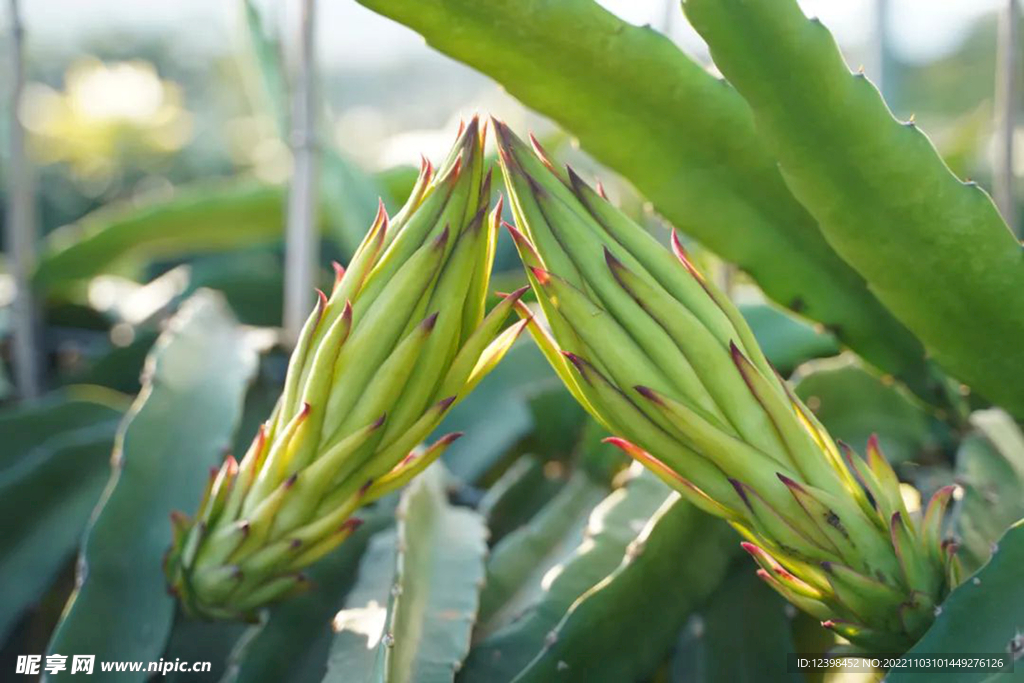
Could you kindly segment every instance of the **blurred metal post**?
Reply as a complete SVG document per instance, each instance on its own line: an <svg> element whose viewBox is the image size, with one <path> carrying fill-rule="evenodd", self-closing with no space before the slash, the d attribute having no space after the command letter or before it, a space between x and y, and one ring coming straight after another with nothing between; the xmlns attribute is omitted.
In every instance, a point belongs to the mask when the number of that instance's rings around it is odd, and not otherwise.
<svg viewBox="0 0 1024 683"><path fill-rule="evenodd" d="M19 117L19 111L25 79L23 56L24 28L21 22L18 0L9 0L10 52L8 59L10 90L8 99L9 113L9 166L7 174L8 187L4 236L14 288L14 299L12 305L13 333L13 367L16 386L22 398L33 398L39 395L38 352L36 345L37 331L30 281L35 259L35 233L32 172L25 154L24 130Z"/></svg>
<svg viewBox="0 0 1024 683"><path fill-rule="evenodd" d="M999 22L998 63L996 76L995 99L996 114L995 159L993 191L995 201L1004 219L1015 234L1019 234L1018 215L1014 194L1014 141L1018 104L1018 73L1020 41L1019 36L1019 0L1008 0Z"/></svg>
<svg viewBox="0 0 1024 683"><path fill-rule="evenodd" d="M315 47L315 0L298 0L300 8L291 83L291 125L290 142L293 158L293 171L288 201L285 252L284 329L289 343L295 342L312 305L319 243L316 227L317 197L317 125Z"/></svg>

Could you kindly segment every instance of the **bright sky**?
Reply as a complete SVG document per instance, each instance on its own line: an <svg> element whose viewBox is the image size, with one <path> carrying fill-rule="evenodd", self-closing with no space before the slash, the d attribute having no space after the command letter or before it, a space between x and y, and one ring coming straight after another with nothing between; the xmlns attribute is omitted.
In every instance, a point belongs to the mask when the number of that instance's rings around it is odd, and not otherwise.
<svg viewBox="0 0 1024 683"><path fill-rule="evenodd" d="M138 31L180 29L186 38L206 47L224 44L225 32L233 30L238 13L235 0L175 0L171 2L139 0L32 0L21 3L29 30L41 42L67 44L84 35L113 28L134 32ZM353 0L319 0L321 56L328 63L350 63L357 60L374 61L399 59L424 48L418 36L364 9ZM1004 4L1006 0L888 0L892 12L895 49L909 58L928 59L951 48L978 15ZM869 38L874 24L873 9L878 0L800 0L806 12L817 16L834 31L842 43L860 43ZM682 19L676 0L598 0L602 4L631 22L664 26L669 7L674 14L672 36L685 45L699 49L699 41Z"/></svg>

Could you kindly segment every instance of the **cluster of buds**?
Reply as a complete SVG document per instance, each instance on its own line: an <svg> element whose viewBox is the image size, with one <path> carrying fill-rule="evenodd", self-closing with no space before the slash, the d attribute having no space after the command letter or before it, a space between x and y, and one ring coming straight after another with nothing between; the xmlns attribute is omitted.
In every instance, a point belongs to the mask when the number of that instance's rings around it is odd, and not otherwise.
<svg viewBox="0 0 1024 683"><path fill-rule="evenodd" d="M768 362L743 318L729 300L693 266L674 233L672 254L570 169L556 169L534 140L532 150L500 122L495 122L501 164L518 228L508 225L547 323L545 328L521 301L515 306L570 393L615 436L610 440L651 469L697 507L726 520L745 538L743 545L760 566L759 575L788 600L855 645L868 650L894 652L910 647L931 623L937 605L958 580L954 545L942 539L943 518L953 490L951 486L936 492L923 515L911 515L905 506L897 476L872 440L865 459L836 443Z"/></svg>
<svg viewBox="0 0 1024 683"><path fill-rule="evenodd" d="M174 515L174 540L166 565L170 586L188 612L210 618L251 618L259 607L302 589L306 581L301 570L342 544L358 525L357 509L398 488L434 461L459 434L445 435L425 449L419 446L446 414L498 362L526 324L522 321L502 331L505 321L526 288L507 296L485 316L485 301L501 211L499 205L489 217L490 174L484 172L483 131L475 119L464 127L452 152L437 171L425 161L410 200L390 221L383 208L346 269L339 268L331 297L323 295L305 324L290 360L282 394L269 420L262 426L241 463L230 457L214 473L195 518Z"/></svg>

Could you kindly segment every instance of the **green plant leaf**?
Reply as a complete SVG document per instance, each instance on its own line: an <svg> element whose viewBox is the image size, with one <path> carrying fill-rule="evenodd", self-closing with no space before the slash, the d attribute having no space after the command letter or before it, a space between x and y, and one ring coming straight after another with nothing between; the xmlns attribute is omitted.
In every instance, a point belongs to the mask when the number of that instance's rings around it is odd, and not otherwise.
<svg viewBox="0 0 1024 683"><path fill-rule="evenodd" d="M486 530L479 514L469 509L451 506L446 499L447 474L441 465L434 464L414 481L404 493L399 506L393 581L385 615L380 614L380 602L355 606L340 613L335 619L336 636L325 681L337 682L380 681L388 683L437 683L453 680L469 648L470 633L477 614L479 590L483 580L486 549ZM372 592L379 597L380 577L371 574ZM366 559L375 561L387 552L375 547ZM367 652L352 653L351 649L376 651L372 660ZM363 598L362 591L357 587L357 596ZM380 643L370 648L375 638ZM368 618L373 628L367 628Z"/></svg>
<svg viewBox="0 0 1024 683"><path fill-rule="evenodd" d="M551 473L552 468L563 469L560 463L548 461L529 453L516 459L511 465L487 490L476 508L485 518L489 532L489 541L492 546L498 543L508 534L525 524L566 485L565 476Z"/></svg>
<svg viewBox="0 0 1024 683"><path fill-rule="evenodd" d="M907 382L926 397L932 398L922 347L869 292L862 278L841 259L824 240L814 220L786 188L775 161L757 135L751 113L741 97L683 54L669 39L648 27L632 26L589 0L359 0L362 4L420 32L430 45L498 80L510 94L567 128L590 154L628 178L672 223L751 275L772 299L822 323L867 360Z"/></svg>
<svg viewBox="0 0 1024 683"><path fill-rule="evenodd" d="M765 355L782 375L789 376L801 363L814 359L834 356L840 353L840 347L834 336L824 330L820 330L775 306L767 304L745 304L737 306L749 325Z"/></svg>
<svg viewBox="0 0 1024 683"><path fill-rule="evenodd" d="M948 428L940 422L918 401L898 385L885 381L865 368L854 356L810 362L800 369L794 388L797 394L812 410L833 437L846 443L860 453L865 453L868 439L873 433L877 434L885 456L893 464L913 460L919 456L937 453L951 437Z"/></svg>
<svg viewBox="0 0 1024 683"><path fill-rule="evenodd" d="M1021 568L1024 564L1024 519L1009 529L998 542L998 549L987 564L953 591L938 610L934 623L917 644L907 653L907 657L976 653L982 656L986 654L1010 654L1014 656L1016 673L974 673L965 669L950 673L928 673L928 681L955 681L959 683L981 682L992 683L1020 679L1021 658L1024 653L1024 638L1022 634L1022 616L1024 612L1024 585L1021 581ZM886 678L893 683L921 680L921 675L896 669Z"/></svg>
<svg viewBox="0 0 1024 683"><path fill-rule="evenodd" d="M738 547L733 531L676 496L672 496L663 503L628 547L621 564L615 571L580 597L546 639L544 649L516 678L517 683L556 681L559 676L596 683L641 680L652 675L667 653L690 612L704 601L720 583L726 566Z"/></svg>
<svg viewBox="0 0 1024 683"><path fill-rule="evenodd" d="M956 481L963 487L963 495L956 508L957 532L961 542L961 557L969 571L977 568L989 558L992 546L1011 524L1024 517L1024 434L1009 415L997 408L973 413L969 421L976 430L961 442L956 459Z"/></svg>
<svg viewBox="0 0 1024 683"><path fill-rule="evenodd" d="M703 606L690 617L679 638L671 660L670 683L715 683L719 681L734 683L754 683L765 680L798 683L804 680L800 674L786 672L786 654L795 652L792 634L792 619L786 614L787 603L757 576L748 557L738 560L728 575Z"/></svg>
<svg viewBox="0 0 1024 683"><path fill-rule="evenodd" d="M543 577L555 566L566 559L583 541L589 518L594 509L609 493L609 487L592 480L584 471L576 471L561 489L524 525L510 533L494 547L487 564L487 577L480 599L480 609L474 639L484 639L509 625L540 600L543 595Z"/></svg>
<svg viewBox="0 0 1024 683"><path fill-rule="evenodd" d="M249 180L230 180L179 188L170 199L149 202L141 206L126 204L110 205L88 215L76 223L56 231L49 236L34 277L35 286L45 292L52 292L70 284L109 271L127 260L136 261L175 257L211 251L220 251L279 240L282 235L284 190L280 187L264 185Z"/></svg>
<svg viewBox="0 0 1024 683"><path fill-rule="evenodd" d="M476 640L458 680L462 683L504 683L512 680L544 649L547 636L559 623L577 599L608 576L621 564L628 546L671 493L668 487L646 470L642 470L624 486L612 492L593 509L584 532L584 540L544 574L530 577L536 587L519 589L533 591L539 589L539 594L524 605L524 609L504 626Z"/></svg>
<svg viewBox="0 0 1024 683"><path fill-rule="evenodd" d="M117 438L114 473L85 537L80 560L79 583L52 638L48 652L64 654L95 654L98 660L156 661L164 649L174 613L174 600L167 592L161 560L171 540L170 512L177 509L195 509L212 466L219 462L231 440L241 409L246 386L256 368L256 353L246 334L235 325L220 296L202 290L183 305L157 343L148 361L145 384ZM135 676L120 673L109 677L121 681L146 679L144 671Z"/></svg>
<svg viewBox="0 0 1024 683"><path fill-rule="evenodd" d="M1019 242L1007 227L988 195L974 183L961 181L951 173L926 136L914 124L895 121L875 87L861 74L851 74L833 37L819 21L806 19L795 0L684 0L684 9L692 24L708 43L717 66L750 104L759 130L777 158L789 188L812 214L834 250L866 279L874 293L920 340L943 368L1016 416L1024 418L1024 354L1020 353L1021 322L1024 318L1024 263Z"/></svg>
<svg viewBox="0 0 1024 683"><path fill-rule="evenodd" d="M0 430L6 442L0 472L0 515L11 521L0 529L0 585L4 586L0 601L0 643L21 614L41 597L77 549L83 530L109 476L109 465L116 427L127 401L108 392L91 387L77 387L54 393L36 403L0 413Z"/></svg>

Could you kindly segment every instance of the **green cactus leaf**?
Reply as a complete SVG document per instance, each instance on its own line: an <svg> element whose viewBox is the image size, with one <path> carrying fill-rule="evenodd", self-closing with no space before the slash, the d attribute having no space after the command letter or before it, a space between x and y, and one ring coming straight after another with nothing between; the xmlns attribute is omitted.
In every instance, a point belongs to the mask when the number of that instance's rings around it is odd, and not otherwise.
<svg viewBox="0 0 1024 683"><path fill-rule="evenodd" d="M167 594L161 561L171 541L170 514L174 509L194 509L211 465L218 463L231 440L240 412L246 385L256 368L256 353L246 334L236 326L220 297L204 290L186 302L158 341L148 361L144 387L119 433L114 474L84 538L78 586L49 645L50 653L94 653L98 660L157 660L164 648L174 613L174 599ZM117 680L145 680L145 672L135 675L117 674Z"/></svg>
<svg viewBox="0 0 1024 683"><path fill-rule="evenodd" d="M594 509L609 493L608 486L595 482L584 472L578 470L532 519L508 535L494 547L488 562L486 583L481 594L478 623L474 636L478 641L508 626L543 597L543 578L554 566L564 561L583 540L589 517Z"/></svg>
<svg viewBox="0 0 1024 683"><path fill-rule="evenodd" d="M284 188L242 180L233 180L199 186L179 188L174 196L166 200L155 200L142 205L112 205L91 213L76 223L51 233L35 274L35 284L44 291L55 291L74 282L117 268L127 261L139 261L230 249L279 240L282 233Z"/></svg>
<svg viewBox="0 0 1024 683"><path fill-rule="evenodd" d="M949 430L918 401L899 386L869 371L854 356L844 356L839 358L814 361L801 368L794 386L796 393L812 410L833 437L846 443L861 453L865 452L871 433L877 434L886 458L894 464L912 460L922 455L935 454L950 437Z"/></svg>
<svg viewBox="0 0 1024 683"><path fill-rule="evenodd" d="M5 447L0 462L0 515L9 520L24 520L18 524L7 524L0 531L0 584L5 587L0 602L0 642L4 639L21 614L42 595L77 549L83 530L109 476L110 457L123 400L112 393L89 387L76 387L49 395L38 402L0 413L0 433L4 433ZM26 510L36 511L26 516Z"/></svg>
<svg viewBox="0 0 1024 683"><path fill-rule="evenodd" d="M1022 616L1024 612L1024 585L1021 581L1021 568L1024 564L1024 520L1009 529L998 542L998 548L988 563L951 593L938 609L934 623L906 656L932 656L947 653L1011 654L1015 659L1015 673L976 673L958 669L955 673L928 673L928 680L968 683L974 681L992 683L1019 679L1024 645L1022 638ZM893 682L921 680L921 675L894 669L886 679Z"/></svg>
<svg viewBox="0 0 1024 683"><path fill-rule="evenodd" d="M684 0L687 17L709 45L717 66L750 104L758 129L777 158L789 188L818 221L822 232L839 255L863 276L882 303L913 332L943 368L1016 416L1024 418L1024 357L1018 348L1024 311L1024 265L1020 244L1005 224L988 195L974 183L962 181L951 173L926 136L913 123L894 120L875 87L861 74L851 74L832 36L819 21L806 19L795 0ZM770 55L758 47L773 45Z"/></svg>
<svg viewBox="0 0 1024 683"><path fill-rule="evenodd" d="M229 658L233 645L246 634L247 625L239 622L219 622L187 619L179 611L167 641L167 646L162 655L164 662L177 660L193 662L210 662L211 666L209 673L203 674L211 680L225 680L224 675L228 668ZM169 683L187 683L195 677L194 672L170 672L160 679Z"/></svg>
<svg viewBox="0 0 1024 683"><path fill-rule="evenodd" d="M540 578L539 594L515 620L483 638L477 638L459 678L460 683L501 683L513 680L543 649L548 635L578 598L611 574L621 563L629 545L670 494L668 487L648 472L643 471L624 486L612 492L592 510L581 544Z"/></svg>
<svg viewBox="0 0 1024 683"><path fill-rule="evenodd" d="M988 559L992 546L1011 524L1024 517L1024 434L1009 415L997 408L973 413L969 421L976 430L962 441L957 453L956 479L963 489L963 495L958 505L956 530L962 544L961 556L968 571L977 568Z"/></svg>
<svg viewBox="0 0 1024 683"><path fill-rule="evenodd" d="M252 626L239 642L232 656L226 675L221 678L221 683L274 683L284 680L296 681L303 680L318 681L323 678L333 636L328 626L356 581L360 563L372 537L391 525L395 507L393 497L389 497L362 515L364 522L356 532L347 539L340 550L330 554L308 570L313 586L309 591L288 601L271 606L263 623Z"/></svg>
<svg viewBox="0 0 1024 683"><path fill-rule="evenodd" d="M784 310L769 304L745 304L737 307L749 325L765 355L782 375L789 376L801 363L814 359L834 356L840 353L840 346L833 335L802 320Z"/></svg>
<svg viewBox="0 0 1024 683"><path fill-rule="evenodd" d="M691 610L703 603L719 584L726 566L738 548L733 531L674 495L664 502L628 547L621 564L616 570L581 596L546 639L545 648L514 680L523 683L556 680L559 675L570 679L609 683L644 679L652 674L666 655ZM599 655L613 650L619 654L614 658Z"/></svg>
<svg viewBox="0 0 1024 683"><path fill-rule="evenodd" d="M750 111L739 95L681 52L670 40L648 27L637 27L620 20L591 0L486 0L359 0L364 5L420 32L433 47L491 76L525 104L554 119L577 137L585 150L626 177L676 226L751 274L769 297L831 328L841 340L876 365L906 381L926 397L931 397L922 347L869 292L863 279L828 246L815 222L788 190L774 160L758 137Z"/></svg>
<svg viewBox="0 0 1024 683"><path fill-rule="evenodd" d="M792 634L792 626L785 601L758 578L748 559L742 558L703 606L691 615L678 639L670 664L670 683L713 683L719 681L742 683L766 680L800 682L803 676L785 673L786 654L795 651Z"/></svg>
<svg viewBox="0 0 1024 683"><path fill-rule="evenodd" d="M562 470L561 465L530 454L526 454L515 460L484 494L478 506L479 512L485 517L489 531L489 542L493 547L509 534L528 522L550 500L566 485L566 479L557 472L552 473L552 469Z"/></svg>
<svg viewBox="0 0 1024 683"><path fill-rule="evenodd" d="M334 621L335 634L331 646L324 683L361 683L368 681L383 682L383 660L381 652L391 590L394 584L397 549L397 532L393 527L373 535L360 561L357 581L345 600Z"/></svg>
<svg viewBox="0 0 1024 683"><path fill-rule="evenodd" d="M434 683L453 680L469 648L471 630L476 616L486 553L486 529L478 512L449 505L446 491L448 473L436 463L413 481L404 493L397 514L397 534L375 538L360 568L360 579L341 612L335 618L336 633L324 682ZM393 581L384 584L390 554L393 558Z"/></svg>

